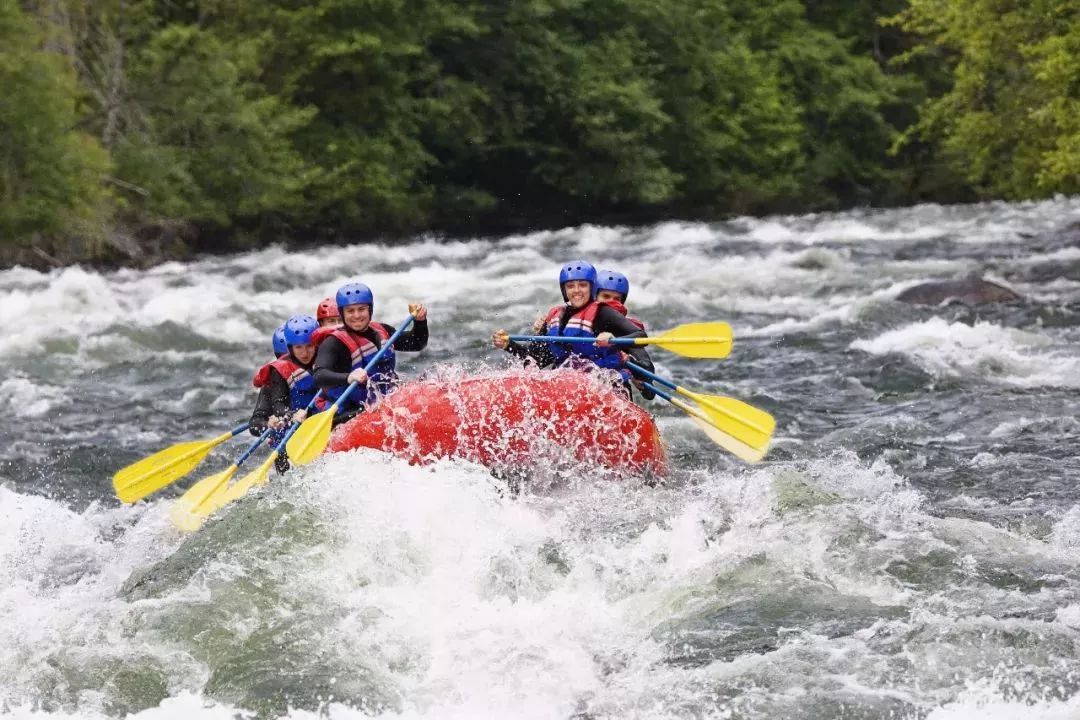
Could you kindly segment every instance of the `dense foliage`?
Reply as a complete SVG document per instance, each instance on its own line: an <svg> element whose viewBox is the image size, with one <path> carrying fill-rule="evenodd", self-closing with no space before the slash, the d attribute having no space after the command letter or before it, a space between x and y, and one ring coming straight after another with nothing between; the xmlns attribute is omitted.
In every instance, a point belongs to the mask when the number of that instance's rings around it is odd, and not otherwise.
<svg viewBox="0 0 1080 720"><path fill-rule="evenodd" d="M1022 198L1080 190L1080 21L1080 0L413 0L175 0L0 0L0 243L75 240L90 248L112 228L180 222L213 236L257 240L445 228L478 230L610 218L707 217L725 214L1000 196Z"/></svg>

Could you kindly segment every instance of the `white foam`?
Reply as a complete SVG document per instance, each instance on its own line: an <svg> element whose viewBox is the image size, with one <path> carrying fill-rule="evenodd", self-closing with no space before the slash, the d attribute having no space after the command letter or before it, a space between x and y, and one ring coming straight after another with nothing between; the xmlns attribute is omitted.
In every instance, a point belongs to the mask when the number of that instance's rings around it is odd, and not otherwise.
<svg viewBox="0 0 1080 720"><path fill-rule="evenodd" d="M955 700L933 710L926 716L927 720L1072 720L1080 716L1080 694L1075 694L1064 700L1025 700L1016 698L1017 693L1028 695L1030 689L1021 687L1000 687L998 682L987 680L974 683Z"/></svg>
<svg viewBox="0 0 1080 720"><path fill-rule="evenodd" d="M180 638L163 644L151 628L185 607L200 607L214 597L205 577L270 573L269 595L277 604L243 619L250 632L300 608L321 608L318 641L323 654L361 661L388 691L405 701L400 709L383 709L378 718L503 718L507 707L526 720L560 720L580 710L582 701L605 717L655 716L672 703L702 709L710 707L709 676L752 687L760 672L780 683L767 697L808 679L799 670L798 647L832 655L827 673L864 658L872 630L856 638L792 638L777 653L748 654L698 670L665 663L669 649L652 636L657 626L724 597L716 579L767 558L767 574L810 579L843 594L886 605L908 603L908 592L836 559L836 542L862 522L901 541L939 521L922 514L916 495L886 463L866 464L850 453L798 465L707 477L673 490L569 476L549 493L507 498L484 468L457 461L418 468L367 450L328 456L225 512L222 528L243 521L245 510L278 508L286 515L311 516L320 535L316 544L279 544L271 554L253 553L252 567L215 567L216 560L205 558L202 574L150 601L120 600L117 589L133 570L175 552L178 539L166 525L164 505L73 513L50 500L0 491L0 615L17 620L0 643L0 697L24 717L68 718L64 711L30 714L40 665L23 661L28 652L62 653L77 645L91 662L103 656L155 658L170 669L170 699L133 717L151 719L230 717L236 708L201 696L209 669L190 659ZM774 473L795 470L808 485L839 498L781 513L773 489ZM987 526L969 522L951 535L977 564L984 548L961 533L985 539ZM86 696L73 717L103 717L105 699ZM852 680L848 689L868 693L892 692L926 702L913 685L880 691ZM321 711L325 717L360 718L360 711L329 701ZM313 718L319 713L291 710L289 718ZM963 700L944 705L950 713L971 704ZM266 543L266 538L233 537L232 542ZM145 627L132 637L113 629ZM887 539L880 551L891 557Z"/></svg>
<svg viewBox="0 0 1080 720"><path fill-rule="evenodd" d="M1080 548L1080 504L1073 506L1060 520L1055 523L1050 541L1057 547L1071 551Z"/></svg>
<svg viewBox="0 0 1080 720"><path fill-rule="evenodd" d="M64 396L63 390L55 386L44 384L37 384L24 377L8 377L0 382L0 396L8 412L13 413L15 417L26 418L42 417L51 411Z"/></svg>
<svg viewBox="0 0 1080 720"><path fill-rule="evenodd" d="M1045 336L980 321L973 326L949 322L941 318L933 318L887 332L873 339L855 341L849 347L874 355L903 354L913 358L923 369L938 377L983 379L1021 387L1080 387L1080 360L1075 355L1048 349L1053 342Z"/></svg>
<svg viewBox="0 0 1080 720"><path fill-rule="evenodd" d="M175 550L175 541L168 541L162 516L137 507L104 512L95 505L78 514L47 498L22 495L0 487L0 616L5 619L0 632L0 667L4 678L0 685L0 704L20 705L33 698L48 666L41 664L47 659L87 652L102 658L136 656L142 649L123 637L122 620L129 610L115 592L133 568ZM102 709L92 693L79 713L93 715ZM185 669L177 663L174 668L179 678L185 675ZM122 541L115 538L122 527Z"/></svg>

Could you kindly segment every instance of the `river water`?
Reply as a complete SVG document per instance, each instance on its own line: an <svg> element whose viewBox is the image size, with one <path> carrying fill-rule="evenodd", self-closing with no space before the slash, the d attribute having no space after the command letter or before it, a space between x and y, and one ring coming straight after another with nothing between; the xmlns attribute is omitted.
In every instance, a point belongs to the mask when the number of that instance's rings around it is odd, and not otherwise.
<svg viewBox="0 0 1080 720"><path fill-rule="evenodd" d="M489 718L1071 718L1080 716L1080 510L1077 497L1080 384L1080 248L1053 230L1080 219L1080 199L1039 203L915 208L627 228L584 227L498 239L261 252L120 272L10 270L0 273L0 636L0 710L22 717L230 718L245 711L267 717ZM272 482L187 538L172 528L167 507L185 485L130 508L113 499L109 478L116 469L170 443L218 434L250 413L252 370L268 358L270 331L289 313L307 311L346 279L362 278L377 292L376 316L396 325L414 298L430 306L432 341L424 354L401 358L407 377L449 366L476 373L506 366L485 340L493 328L523 329L555 300L558 263L578 256L624 271L634 283L629 305L656 330L694 320L729 320L736 330L735 352L725 361L692 361L655 351L660 368L692 389L732 395L773 412L779 424L767 461L750 468L724 454L673 408L654 403L673 471L659 487L580 466L510 497L482 467L455 461L417 468L372 451L335 455ZM962 276L973 271L1006 282L1026 299L993 307L912 308L891 298L920 280ZM223 467L240 449L233 444L192 477Z"/></svg>

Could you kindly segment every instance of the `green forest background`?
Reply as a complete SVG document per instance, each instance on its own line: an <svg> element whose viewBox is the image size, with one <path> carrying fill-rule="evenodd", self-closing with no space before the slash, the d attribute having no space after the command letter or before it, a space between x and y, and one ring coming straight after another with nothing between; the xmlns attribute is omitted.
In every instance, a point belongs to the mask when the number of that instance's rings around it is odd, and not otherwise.
<svg viewBox="0 0 1080 720"><path fill-rule="evenodd" d="M717 218L736 213L794 212L871 205L1035 198L1080 191L1080 0L38 0L0 0L0 249L29 248L51 261L139 255L139 243L167 241L186 249L249 247L280 240L314 242L431 230L482 233L592 221L644 222L666 217Z"/></svg>

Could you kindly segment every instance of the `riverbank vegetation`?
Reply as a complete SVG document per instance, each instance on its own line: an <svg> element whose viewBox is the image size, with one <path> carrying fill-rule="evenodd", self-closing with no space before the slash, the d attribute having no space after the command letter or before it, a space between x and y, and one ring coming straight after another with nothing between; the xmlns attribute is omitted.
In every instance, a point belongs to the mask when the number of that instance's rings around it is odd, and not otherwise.
<svg viewBox="0 0 1080 720"><path fill-rule="evenodd" d="M312 242L433 230L484 233L583 222L643 222L666 217L715 218L737 213L788 212L986 198L1026 199L1079 191L1080 173L1080 2L1055 0L1004 3L981 0L449 0L265 0L255 3L208 0L0 0L0 245L7 257L60 263L94 257L137 262L199 249L248 247L281 240Z"/></svg>

